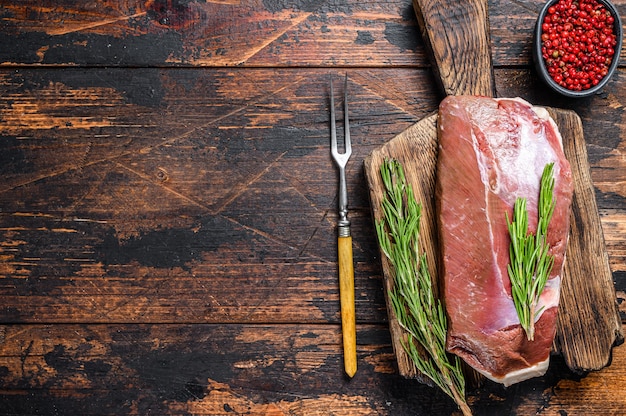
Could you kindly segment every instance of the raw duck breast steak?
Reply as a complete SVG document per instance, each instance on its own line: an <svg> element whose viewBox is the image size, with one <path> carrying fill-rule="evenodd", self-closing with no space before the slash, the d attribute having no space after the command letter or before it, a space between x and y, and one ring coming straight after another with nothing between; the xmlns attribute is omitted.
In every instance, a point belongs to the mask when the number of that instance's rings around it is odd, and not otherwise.
<svg viewBox="0 0 626 416"><path fill-rule="evenodd" d="M569 230L569 223L573 186L570 166L564 155L558 128L545 109L533 106L520 99L498 99L474 96L449 96L440 104L438 124L439 146L436 191L442 260L444 299L448 316L447 350L460 357L473 368L493 381L508 385L544 374L548 367L551 347L555 333L561 278ZM537 205L543 168L554 161L556 207L548 229L548 241L554 262L551 274L539 300L539 307L544 307L536 318L534 340L530 342L520 324L513 301L508 273L510 239L505 212L511 218L516 197L527 198L529 230L535 234L537 222Z"/></svg>

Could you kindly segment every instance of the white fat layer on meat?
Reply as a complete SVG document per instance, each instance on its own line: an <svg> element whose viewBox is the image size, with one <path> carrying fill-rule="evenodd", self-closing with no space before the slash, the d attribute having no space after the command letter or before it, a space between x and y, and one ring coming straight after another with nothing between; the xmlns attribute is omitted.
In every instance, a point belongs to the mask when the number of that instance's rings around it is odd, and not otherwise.
<svg viewBox="0 0 626 416"><path fill-rule="evenodd" d="M508 387L512 385L535 377L543 376L546 372L549 366L550 357L547 358L547 359L532 366L522 369L513 371L508 373L502 378L495 377L489 373L477 369L477 371L492 381L502 384L506 387Z"/></svg>
<svg viewBox="0 0 626 416"><path fill-rule="evenodd" d="M539 320L543 313L545 311L553 307L558 307L560 294L561 279L560 275L556 275L554 278L548 279L540 296L537 304L535 309L539 311L535 318L535 323Z"/></svg>
<svg viewBox="0 0 626 416"><path fill-rule="evenodd" d="M551 116L549 114L547 110L543 107L536 106L532 106L533 111L542 119L547 121L551 124L555 131L558 138L559 143L561 146L561 150L562 148L562 137L559 130Z"/></svg>

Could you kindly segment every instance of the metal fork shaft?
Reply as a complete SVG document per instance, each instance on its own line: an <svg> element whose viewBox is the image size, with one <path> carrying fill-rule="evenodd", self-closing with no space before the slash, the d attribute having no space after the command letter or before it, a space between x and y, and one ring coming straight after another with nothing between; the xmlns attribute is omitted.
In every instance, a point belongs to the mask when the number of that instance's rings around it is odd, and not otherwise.
<svg viewBox="0 0 626 416"><path fill-rule="evenodd" d="M339 189L338 202L339 214L338 231L340 236L350 236L350 222L347 217L348 211L348 201L345 168L352 152L349 124L348 102L347 93L347 76L346 74L344 86L344 153L339 153L337 142L334 101L334 93L332 79L330 85L331 125L331 152L336 164L339 169Z"/></svg>
<svg viewBox="0 0 626 416"><path fill-rule="evenodd" d="M338 235L341 237L347 237L351 236L351 223L347 216L348 215L347 202L347 188L345 168L340 167L339 170L339 206Z"/></svg>

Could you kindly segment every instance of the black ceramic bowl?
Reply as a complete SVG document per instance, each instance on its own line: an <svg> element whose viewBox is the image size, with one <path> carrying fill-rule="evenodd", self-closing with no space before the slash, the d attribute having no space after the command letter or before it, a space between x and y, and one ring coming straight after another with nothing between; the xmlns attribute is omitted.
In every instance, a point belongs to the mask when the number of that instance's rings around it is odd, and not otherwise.
<svg viewBox="0 0 626 416"><path fill-rule="evenodd" d="M595 85L587 89L579 91L572 90L560 85L552 78L548 72L545 61L542 55L542 43L541 36L543 31L542 25L550 7L558 3L561 0L549 0L543 7L540 12L535 27L533 45L533 57L536 69L541 79L554 91L562 95L575 98L593 95L604 87L616 70L619 63L620 54L622 46L623 37L622 22L618 12L614 5L609 0L597 0L597 2L603 5L612 15L614 19L613 26L613 32L616 36L617 43L614 49L614 53L612 61L608 69L608 73Z"/></svg>

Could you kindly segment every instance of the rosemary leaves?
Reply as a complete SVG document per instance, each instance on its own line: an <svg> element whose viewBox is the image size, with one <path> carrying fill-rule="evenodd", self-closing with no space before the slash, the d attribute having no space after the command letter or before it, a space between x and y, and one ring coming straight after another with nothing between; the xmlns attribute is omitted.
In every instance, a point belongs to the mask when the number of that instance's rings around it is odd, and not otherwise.
<svg viewBox="0 0 626 416"><path fill-rule="evenodd" d="M510 262L508 266L508 274L510 279L512 296L521 325L530 341L534 340L534 325L536 317L541 312L541 308L537 309L540 296L551 272L555 257L549 255L549 245L547 241L547 231L555 206L553 169L554 171L554 163L549 163L544 168L541 179L538 206L538 218L537 229L534 235L528 231L528 212L525 198L517 198L514 205L512 221L506 212L506 217L511 241L510 248Z"/></svg>
<svg viewBox="0 0 626 416"><path fill-rule="evenodd" d="M432 279L427 266L426 257L421 251L418 243L422 206L415 199L412 187L406 181L403 169L400 163L394 159L386 159L381 165L380 171L385 190L385 196L382 203L383 218L375 223L380 247L392 266L394 288L389 294L389 298L399 323L407 333L408 339L404 347L417 368L455 401L466 416L472 414L465 398L465 382L460 359L446 352L445 347L447 327L447 317L441 301L436 297Z"/></svg>

